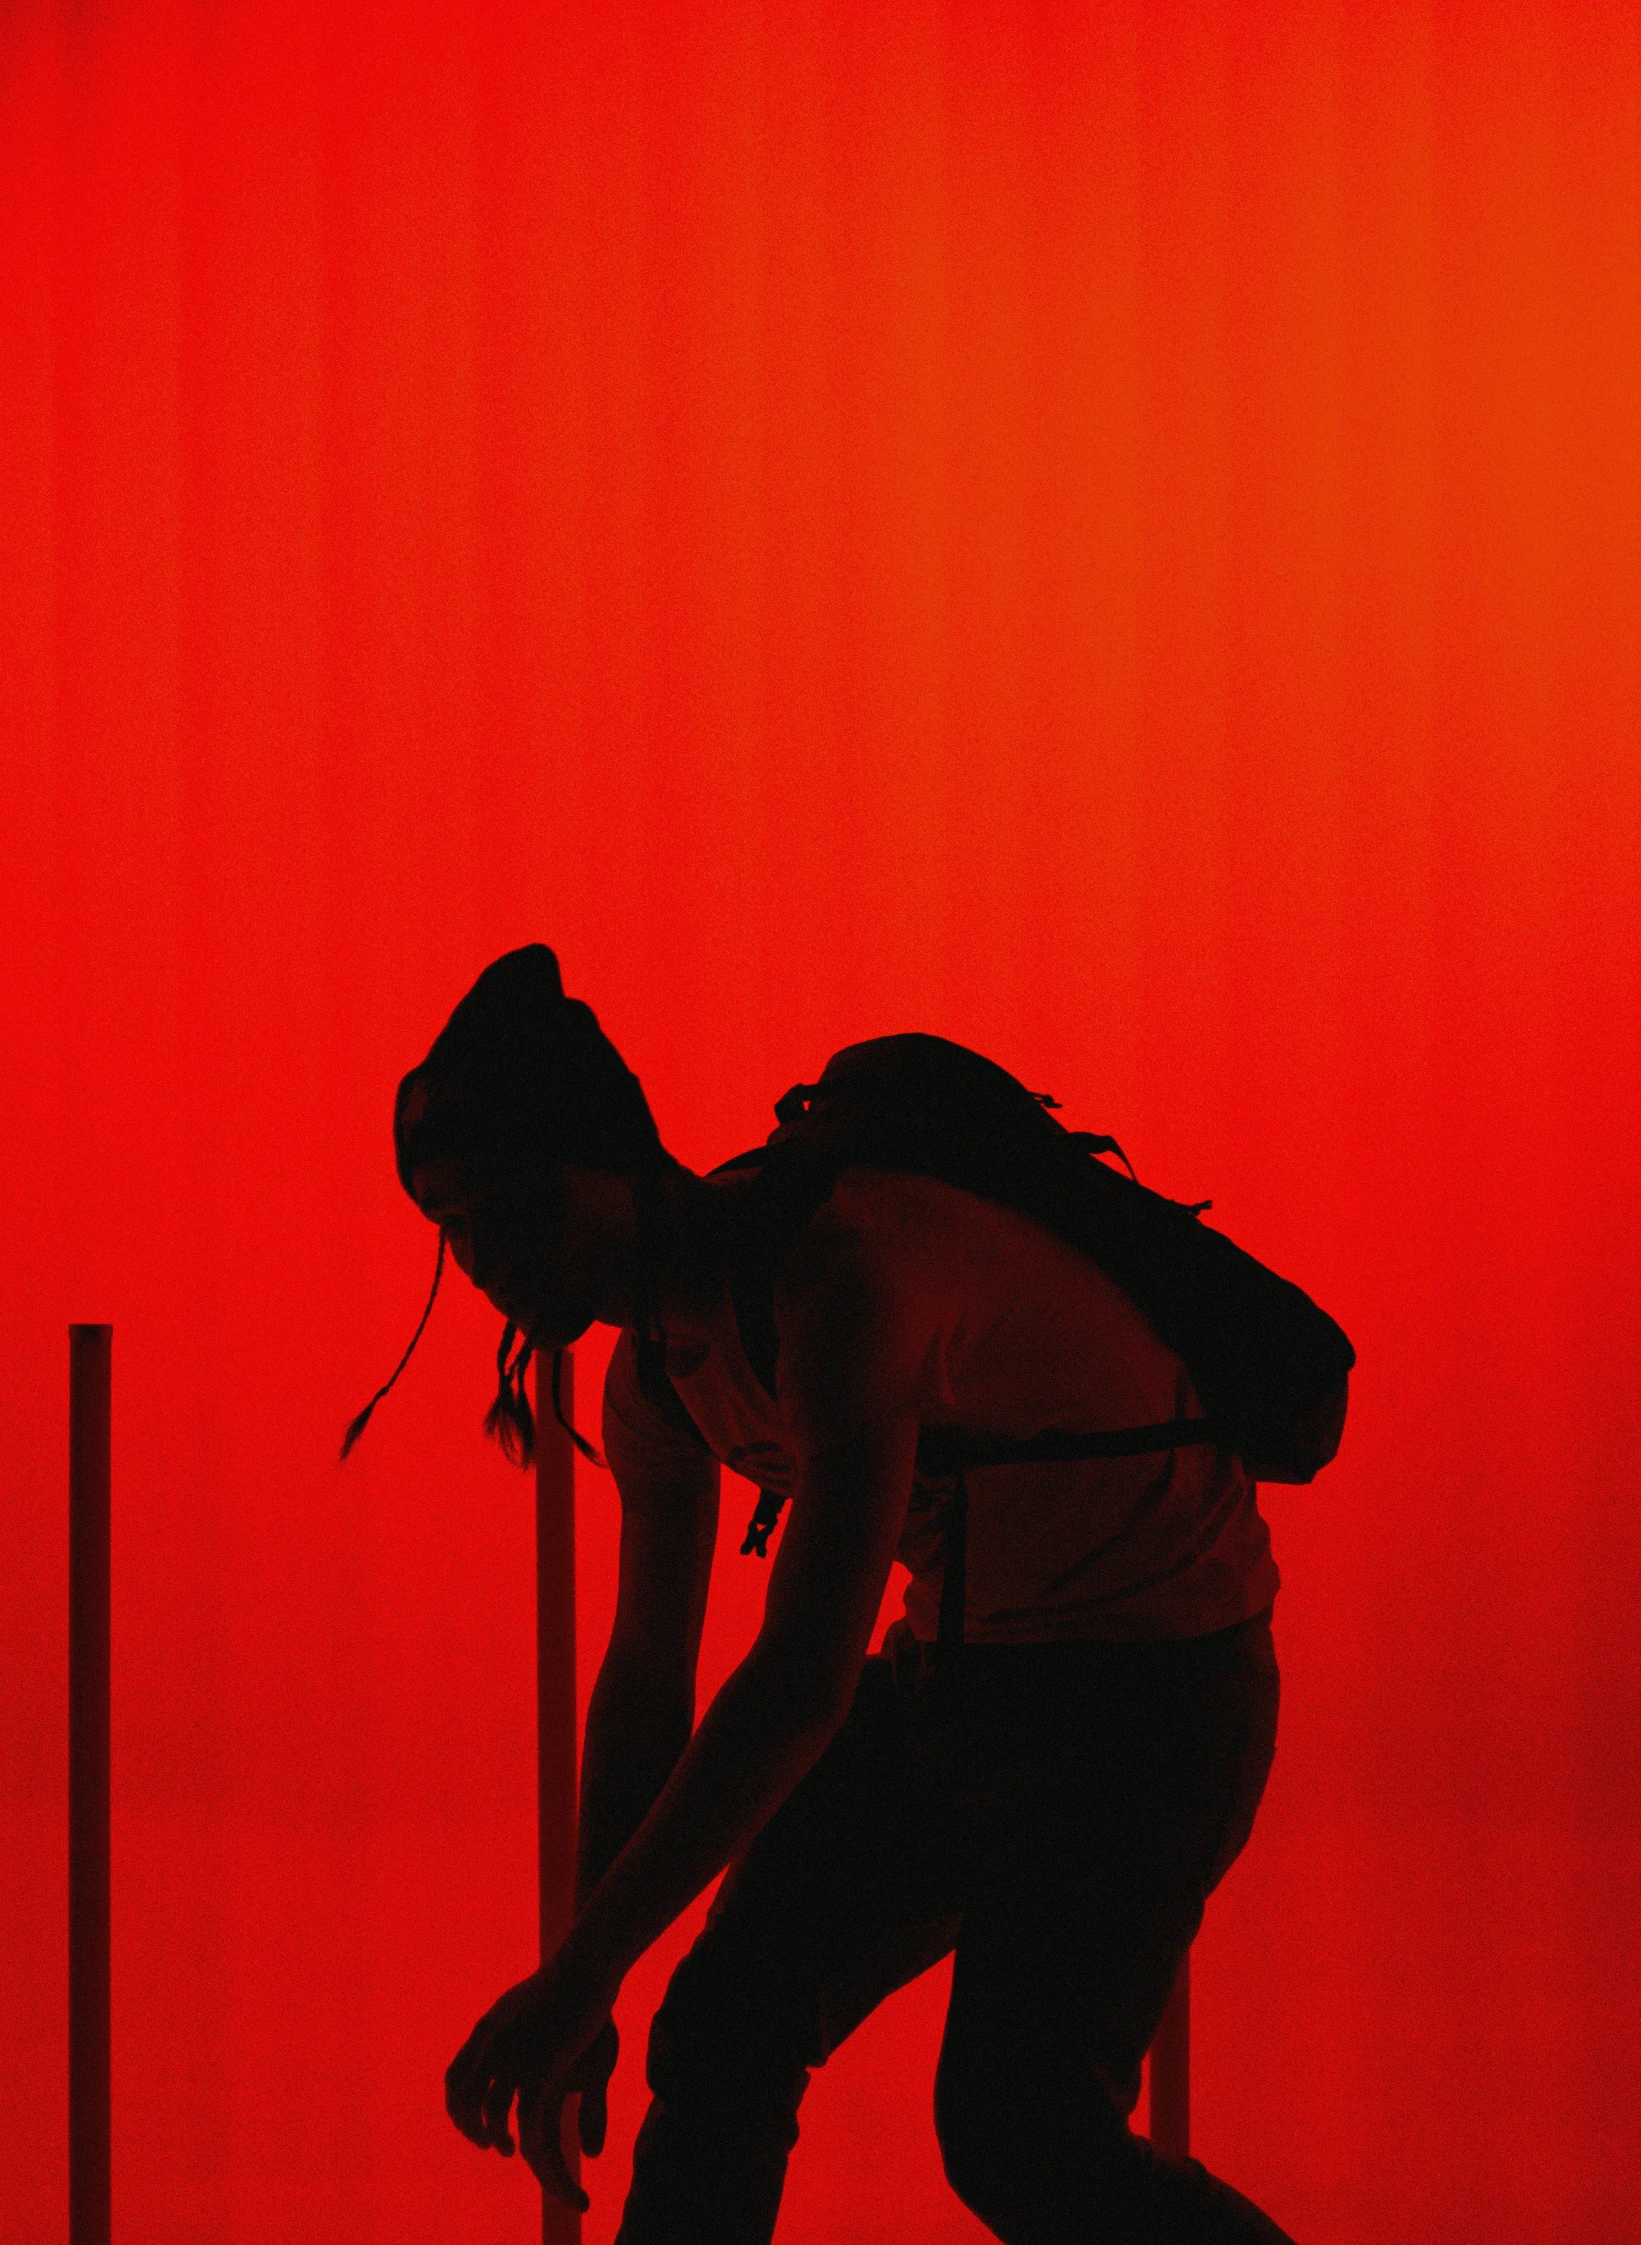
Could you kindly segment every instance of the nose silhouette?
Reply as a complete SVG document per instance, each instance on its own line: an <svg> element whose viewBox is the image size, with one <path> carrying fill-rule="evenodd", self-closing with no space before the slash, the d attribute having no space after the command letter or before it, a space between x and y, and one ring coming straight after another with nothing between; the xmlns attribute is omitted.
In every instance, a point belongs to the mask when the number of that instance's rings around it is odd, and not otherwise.
<svg viewBox="0 0 1641 2245"><path fill-rule="evenodd" d="M476 1289L495 1299L498 1307L507 1306L497 1298L505 1291L511 1274L503 1268L496 1253L476 1240L470 1222L464 1220L447 1226L447 1237L452 1255Z"/></svg>
<svg viewBox="0 0 1641 2245"><path fill-rule="evenodd" d="M518 1272L499 1252L481 1248L475 1244L470 1274L473 1284L491 1299L494 1305L508 1315L513 1315L518 1282Z"/></svg>

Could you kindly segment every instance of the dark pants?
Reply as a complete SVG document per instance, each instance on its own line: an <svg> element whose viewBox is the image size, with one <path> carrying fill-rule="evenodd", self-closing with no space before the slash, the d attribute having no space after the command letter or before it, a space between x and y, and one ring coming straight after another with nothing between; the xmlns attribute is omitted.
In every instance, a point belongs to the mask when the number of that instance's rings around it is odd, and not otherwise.
<svg viewBox="0 0 1641 2245"><path fill-rule="evenodd" d="M1274 1753L1279 1682L1267 1617L1210 1637L1162 1645L964 1646L955 1677L942 1677L902 1622L864 1667L852 1710L825 1752L725 1879L702 1933L676 1971L652 2027L647 2070L653 2101L638 2138L620 2245L768 2245L809 2076L887 1994L955 1948L951 1996L934 2089L935 2123L948 2179L961 2200L1007 2245L1289 2245L1273 2222L1194 2161L1164 2161L1128 2129L1145 2055L1209 1894L1247 1839Z"/></svg>

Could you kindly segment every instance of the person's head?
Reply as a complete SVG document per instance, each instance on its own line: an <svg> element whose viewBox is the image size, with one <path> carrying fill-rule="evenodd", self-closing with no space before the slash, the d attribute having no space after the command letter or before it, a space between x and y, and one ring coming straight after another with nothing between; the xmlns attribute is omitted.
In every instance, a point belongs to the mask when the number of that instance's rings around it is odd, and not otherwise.
<svg viewBox="0 0 1641 2245"><path fill-rule="evenodd" d="M565 997L555 955L538 943L507 954L488 967L456 1008L425 1057L398 1085L392 1122L399 1180L422 1214L440 1227L439 1261L427 1310L397 1371L348 1430L343 1457L413 1351L437 1292L445 1249L507 1319L498 1356L499 1393L484 1425L520 1465L533 1455L534 1427L523 1380L535 1349L553 1349L555 1406L560 1353L608 1308L622 1278L642 1288L644 1258L636 1241L665 1171L676 1166L664 1151L640 1085L585 1004ZM522 1352L510 1363L513 1345L522 1332Z"/></svg>
<svg viewBox="0 0 1641 2245"><path fill-rule="evenodd" d="M637 1226L633 1177L549 1160L520 1170L493 1172L452 1158L417 1163L411 1174L411 1195L423 1215L440 1228L455 1264L538 1352L570 1347L595 1320L622 1324L631 1310Z"/></svg>

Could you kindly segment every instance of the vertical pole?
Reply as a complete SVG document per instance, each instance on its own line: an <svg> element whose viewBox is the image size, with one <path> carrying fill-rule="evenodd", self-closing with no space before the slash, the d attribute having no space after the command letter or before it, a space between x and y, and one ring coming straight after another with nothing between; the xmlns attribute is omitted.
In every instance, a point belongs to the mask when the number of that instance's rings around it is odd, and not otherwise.
<svg viewBox="0 0 1641 2245"><path fill-rule="evenodd" d="M1190 2035L1190 1954L1188 1950L1180 1965L1178 1974L1150 2053L1150 2142L1160 2156L1181 2159L1189 2156L1190 2118L1189 2061Z"/></svg>
<svg viewBox="0 0 1641 2245"><path fill-rule="evenodd" d="M550 1357L536 1359L537 1649L539 1923L543 1962L555 1952L573 1921L577 1799L574 1487L574 1450L551 1408ZM580 2245L581 2215L543 2193L542 2245ZM570 2098L565 2104L564 2153L572 2175L580 2180L580 2156L574 2121L577 2099ZM561 1385L565 1418L574 1419L574 1362L566 1350Z"/></svg>
<svg viewBox="0 0 1641 2245"><path fill-rule="evenodd" d="M111 1325L70 1325L69 1600L69 2245L109 2245L111 2216L110 2077L110 1660Z"/></svg>

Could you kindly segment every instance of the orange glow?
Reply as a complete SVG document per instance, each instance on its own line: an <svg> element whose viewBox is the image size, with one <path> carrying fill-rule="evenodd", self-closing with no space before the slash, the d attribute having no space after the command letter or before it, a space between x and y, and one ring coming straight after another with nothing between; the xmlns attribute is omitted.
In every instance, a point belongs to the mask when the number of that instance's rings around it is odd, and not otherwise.
<svg viewBox="0 0 1641 2245"><path fill-rule="evenodd" d="M1361 1356L1345 1450L1314 1491L1271 1490L1285 1730L1255 1840L1212 1906L1195 1961L1195 2148L1308 2245L1594 2245L1632 2227L1638 2152L1637 1204L1633 1181L1641 954L1641 29L1609 0L1419 7L934 5L58 5L22 0L0 29L0 682L7 748L7 1167L14 1246L1 1364L15 1503L0 1596L8 2151L0 2233L64 2237L65 1324L111 1318L115 1335L115 2229L125 2243L537 2235L527 2177L461 2143L442 2116L441 2072L479 2010L534 1960L529 1489L481 1439L496 1321L459 1282L345 1471L340 1429L395 1362L423 1301L435 1250L392 1174L391 1092L488 959L543 938L641 1076L669 1145L702 1168L765 1135L772 1099L852 1037L922 1027L989 1051L1335 1311ZM780 2240L979 2238L941 2178L929 2109L943 1973L876 2015L810 2091ZM695 1913L635 1972L587 2245L613 2237L642 2100L643 2033ZM750 1640L765 1576L735 1555L746 1507L731 1484L704 1664L709 1688ZM610 1483L581 1476L583 1691L609 1626L615 1547ZM578 1352L586 1425L608 1343Z"/></svg>

